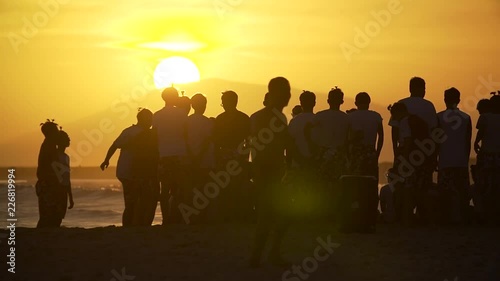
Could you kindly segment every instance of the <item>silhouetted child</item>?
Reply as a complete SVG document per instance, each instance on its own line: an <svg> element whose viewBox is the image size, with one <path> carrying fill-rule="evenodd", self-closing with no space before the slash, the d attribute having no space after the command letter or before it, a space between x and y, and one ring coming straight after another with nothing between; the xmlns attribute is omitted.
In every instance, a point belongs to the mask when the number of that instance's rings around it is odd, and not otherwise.
<svg viewBox="0 0 500 281"><path fill-rule="evenodd" d="M59 187L57 191L57 200L58 218L59 226L66 213L66 209L72 209L74 205L73 197L72 193L70 177L70 160L69 156L65 152L66 148L70 146L70 139L67 133L61 130L59 133L58 143L57 145L58 161L53 163L53 167L56 171L58 178L59 183ZM69 206L67 205L69 200Z"/></svg>
<svg viewBox="0 0 500 281"><path fill-rule="evenodd" d="M39 220L37 224L37 228L50 227L57 227L61 224L58 222L58 214L56 201L57 195L57 189L59 186L59 180L56 172L53 168L53 163L58 161L57 145L59 138L59 132L58 125L52 120L47 119L47 122L41 124L41 130L45 138L41 146L38 158L37 174L36 193L38 197L39 211Z"/></svg>
<svg viewBox="0 0 500 281"><path fill-rule="evenodd" d="M387 223L391 223L395 221L396 217L396 210L394 196L395 186L394 175L395 177L395 172L393 168L388 170L386 175L388 184L384 185L380 190L379 198L380 198L381 217L383 222Z"/></svg>

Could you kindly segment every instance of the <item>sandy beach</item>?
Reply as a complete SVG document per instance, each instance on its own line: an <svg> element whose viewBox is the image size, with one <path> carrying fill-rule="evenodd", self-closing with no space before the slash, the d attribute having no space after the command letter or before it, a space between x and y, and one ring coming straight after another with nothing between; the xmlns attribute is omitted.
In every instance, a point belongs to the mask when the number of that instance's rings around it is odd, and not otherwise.
<svg viewBox="0 0 500 281"><path fill-rule="evenodd" d="M247 262L255 226L250 224L212 225L172 225L165 227L135 228L109 227L89 229L74 228L46 229L16 228L16 274L7 272L6 258L7 240L3 237L0 246L2 257L0 280L54 281L141 280L175 281L180 280L335 280L343 281L354 280L420 281L467 280L500 280L500 229L480 227L460 228L406 228L388 225L379 225L376 234L341 234L331 225L321 223L292 225L283 246L284 257L293 264L302 268L297 272L292 266L276 267L264 261L261 267L254 269L248 267ZM340 244L330 253L326 249L315 250L325 244L318 241ZM314 258L316 253L321 253L322 262ZM1 230L0 235L5 236L6 230Z"/></svg>

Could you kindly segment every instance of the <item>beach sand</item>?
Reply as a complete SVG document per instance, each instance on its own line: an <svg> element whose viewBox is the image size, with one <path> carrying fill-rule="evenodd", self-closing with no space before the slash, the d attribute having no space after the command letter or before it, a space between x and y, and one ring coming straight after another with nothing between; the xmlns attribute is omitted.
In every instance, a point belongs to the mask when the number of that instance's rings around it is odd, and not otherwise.
<svg viewBox="0 0 500 281"><path fill-rule="evenodd" d="M83 280L87 281L158 280L226 280L230 281L243 280L379 280L398 281L489 280L493 281L500 280L500 229L481 227L460 228L456 227L422 228L406 228L388 225L379 225L376 234L339 234L332 225L321 223L292 225L283 244L284 257L293 264L302 266L305 260L310 272L302 271L301 276L291 272L283 278L283 274L292 267L275 267L264 261L261 267L254 269L248 267L247 262L255 226L250 224L193 225L170 225L166 227L135 228L109 227L89 229L74 228L44 229L16 228L16 274L7 273L6 257L7 249L6 238L2 238L0 246L1 266L0 280L57 281L61 280L70 281ZM332 242L340 244L324 261L318 261L317 269L313 260L316 247L321 247L318 238L327 241L329 236ZM328 252L321 250L322 260ZM2 230L0 234L5 235L6 231Z"/></svg>

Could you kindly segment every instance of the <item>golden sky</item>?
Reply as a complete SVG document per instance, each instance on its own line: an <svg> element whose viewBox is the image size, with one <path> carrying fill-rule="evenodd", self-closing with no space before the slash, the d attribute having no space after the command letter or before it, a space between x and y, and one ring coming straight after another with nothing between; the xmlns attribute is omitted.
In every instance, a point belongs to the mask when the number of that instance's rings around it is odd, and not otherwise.
<svg viewBox="0 0 500 281"><path fill-rule="evenodd" d="M38 124L50 116L64 123L73 122L100 111L109 109L113 102L152 75L152 70L160 60L172 56L183 56L190 59L198 66L202 79L215 78L265 85L274 76L286 76L294 88L325 92L338 84L350 98L362 90L371 93L373 102L385 105L408 95L408 81L413 75L426 78L429 99L442 109L442 93L447 87L456 86L462 93L462 100L469 95L484 95L491 90L480 86L489 79L491 87L500 90L500 0L467 1L463 0L422 1L400 0L350 0L271 1L255 0L169 0L165 1L97 0L22 0L0 2L0 54L3 71L0 77L3 133L1 144L38 129ZM346 46L355 51L348 57L343 50ZM262 100L261 93L252 98Z"/></svg>

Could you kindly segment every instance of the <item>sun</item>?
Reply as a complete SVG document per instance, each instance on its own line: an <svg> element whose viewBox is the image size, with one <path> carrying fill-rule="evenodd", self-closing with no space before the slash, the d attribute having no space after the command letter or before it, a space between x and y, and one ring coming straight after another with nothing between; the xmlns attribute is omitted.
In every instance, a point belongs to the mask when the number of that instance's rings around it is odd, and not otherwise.
<svg viewBox="0 0 500 281"><path fill-rule="evenodd" d="M161 89L172 86L172 84L185 84L194 82L198 82L200 79L200 74L198 69L196 65L190 60L184 57L177 56L173 56L162 60L156 67L154 74L154 80L155 86L159 89Z"/></svg>

